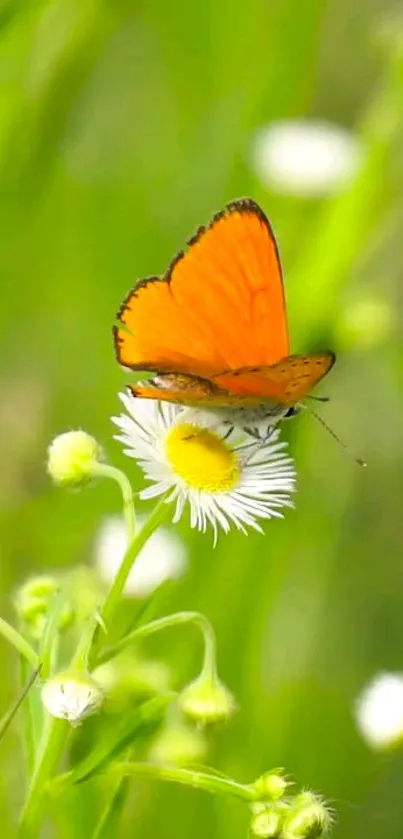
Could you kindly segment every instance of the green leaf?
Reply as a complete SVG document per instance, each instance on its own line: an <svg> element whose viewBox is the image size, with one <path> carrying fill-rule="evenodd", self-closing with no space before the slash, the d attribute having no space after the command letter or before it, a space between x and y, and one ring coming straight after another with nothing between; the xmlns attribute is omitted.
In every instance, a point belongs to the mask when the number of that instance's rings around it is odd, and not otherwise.
<svg viewBox="0 0 403 839"><path fill-rule="evenodd" d="M89 779L101 771L137 738L155 729L163 718L167 707L177 696L172 692L167 694L153 698L135 709L131 714L123 716L117 721L113 720L113 724L105 732L98 741L96 747L72 770L57 778L51 783L51 791L58 792L68 784L75 784Z"/></svg>

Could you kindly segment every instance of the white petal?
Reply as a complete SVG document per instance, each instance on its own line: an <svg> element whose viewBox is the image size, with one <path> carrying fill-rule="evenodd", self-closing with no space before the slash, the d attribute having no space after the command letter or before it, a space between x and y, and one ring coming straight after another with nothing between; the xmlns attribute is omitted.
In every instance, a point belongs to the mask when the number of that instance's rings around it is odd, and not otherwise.
<svg viewBox="0 0 403 839"><path fill-rule="evenodd" d="M157 401L136 399L131 394L121 394L121 399L129 415L123 415L113 420L122 433L116 437L123 443L127 455L136 459L151 485L141 491L140 498L153 498L168 493L166 501L175 503L173 522L179 521L187 504L190 512L190 526L204 532L211 524L216 543L219 528L228 533L231 524L244 533L248 527L261 531L259 520L282 516L280 508L293 506L290 497L295 490L295 472L293 462L285 452L286 443L279 441L280 429L275 429L269 440L256 442L245 438L243 430L236 430L228 436L228 425L221 422L214 412L185 409L181 406ZM214 423L214 433L226 439L226 443L236 454L240 472L239 482L232 490L221 492L204 491L188 484L175 470L167 455L164 442L167 433L172 426L185 419L203 428Z"/></svg>

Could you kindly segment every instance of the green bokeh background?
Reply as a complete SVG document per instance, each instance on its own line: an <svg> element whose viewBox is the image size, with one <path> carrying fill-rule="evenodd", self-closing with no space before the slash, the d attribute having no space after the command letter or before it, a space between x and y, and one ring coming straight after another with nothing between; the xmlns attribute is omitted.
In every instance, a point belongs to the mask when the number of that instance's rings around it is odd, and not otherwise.
<svg viewBox="0 0 403 839"><path fill-rule="evenodd" d="M127 379L114 360L110 330L120 301L139 276L161 272L192 230L231 198L249 194L262 205L273 223L283 258L293 351L308 351L330 345L338 355L337 365L322 390L332 399L320 412L355 453L368 459L369 469L361 470L309 415L297 419L285 429L299 472L296 510L265 526L265 536L229 534L213 551L210 537L193 534L184 522L178 527L190 548L190 569L184 580L165 591L160 612L199 608L211 618L218 635L220 674L236 695L240 712L214 739L209 762L240 780L250 781L267 768L282 765L299 783L323 792L337 810L336 838L401 839L403 817L403 755L372 753L358 735L351 710L357 693L378 670L403 670L402 455L403 87L403 29L393 14L393 2L336 0L207 0L203 3L121 0L3 0L0 7L0 389L0 559L2 614L13 620L10 593L30 573L92 561L94 537L102 517L120 510L117 489L105 483L77 495L53 488L44 470L46 447L54 435L69 428L84 427L100 440L112 462L125 468L138 489L142 477L113 440L110 417L118 412L117 394ZM366 146L366 165L348 189L336 197L320 200L277 195L258 182L249 165L251 137L258 127L278 118L305 116L335 121L355 132ZM246 837L248 814L239 802L178 788L134 781L129 816L121 836L164 838ZM21 794L21 758L17 725L1 744L0 818L7 831ZM160 656L177 662L186 678L194 676L198 643L189 630L188 642L172 633L160 647ZM15 696L17 676L15 657L1 642L2 712ZM352 324L353 307L373 298L390 313L381 331L372 320ZM81 835L76 820L86 821L82 803L61 839Z"/></svg>

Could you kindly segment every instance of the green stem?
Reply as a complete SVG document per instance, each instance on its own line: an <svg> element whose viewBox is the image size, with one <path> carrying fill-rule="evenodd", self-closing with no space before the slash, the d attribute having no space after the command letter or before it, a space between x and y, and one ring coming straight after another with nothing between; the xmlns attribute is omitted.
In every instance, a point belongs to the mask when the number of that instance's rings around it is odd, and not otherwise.
<svg viewBox="0 0 403 839"><path fill-rule="evenodd" d="M29 777L32 773L35 760L36 748L36 744L38 740L38 715L36 714L37 702L37 697L34 692L30 692L25 703L23 704L21 713L22 719L23 744L25 753L26 765L26 775ZM24 657L20 657L20 680L21 686L27 683L32 672L30 666Z"/></svg>
<svg viewBox="0 0 403 839"><path fill-rule="evenodd" d="M75 653L68 669L77 672L88 672L89 666L89 657L95 633L98 628L102 625L102 620L97 612L88 619L86 624L83 628L82 634L78 643L77 649Z"/></svg>
<svg viewBox="0 0 403 839"><path fill-rule="evenodd" d="M0 722L0 741L4 736L22 703L29 692L39 673L41 667L37 667L32 673L25 686L14 704L2 718Z"/></svg>
<svg viewBox="0 0 403 839"><path fill-rule="evenodd" d="M203 671L215 675L216 647L214 630L206 617L201 613L194 611L183 611L157 619L137 628L130 633L114 645L110 647L105 648L99 655L96 662L96 666L106 662L120 653L130 644L162 630L188 623L194 623L200 627L203 635L205 647Z"/></svg>
<svg viewBox="0 0 403 839"><path fill-rule="evenodd" d="M136 523L133 492L131 485L125 473L117 468L110 465L98 462L95 467L94 474L100 477L105 477L113 479L118 483L122 493L123 501L123 513L126 525L128 545L132 542L136 534Z"/></svg>
<svg viewBox="0 0 403 839"><path fill-rule="evenodd" d="M72 599L72 594L70 584L66 583L62 590L57 594L47 615L44 631L39 648L39 655L42 667L42 677L45 681L49 676L51 672L53 664L57 658L57 652L59 645L60 637L59 628L61 617L66 606Z"/></svg>
<svg viewBox="0 0 403 839"><path fill-rule="evenodd" d="M207 773L187 769L162 767L146 763L136 762L124 762L114 764L108 768L107 773L116 774L126 777L132 777L151 778L181 784L206 791L213 794L228 794L248 802L256 801L256 793L253 785L242 785L229 778Z"/></svg>
<svg viewBox="0 0 403 839"><path fill-rule="evenodd" d="M67 721L49 718L48 723L43 733L32 778L28 792L27 799L21 817L19 833L19 839L27 839L36 837L38 829L42 819L46 795L46 786L50 776L57 763L69 732L69 727Z"/></svg>
<svg viewBox="0 0 403 839"><path fill-rule="evenodd" d="M105 623L106 627L112 623L114 614L119 605L128 576L139 553L148 539L161 523L168 513L169 507L163 497L153 510L143 526L132 541L128 548L111 587L104 603L101 613L101 620Z"/></svg>
<svg viewBox="0 0 403 839"><path fill-rule="evenodd" d="M114 834L128 791L128 778L122 776L114 779L115 783L112 786L112 790L109 791L109 795L101 815L90 838L93 839L105 839ZM126 756L125 760L129 760L131 756L131 749L129 749Z"/></svg>
<svg viewBox="0 0 403 839"><path fill-rule="evenodd" d="M6 621L2 618L0 618L0 633L7 641L13 645L15 649L31 663L34 668L38 668L38 657L35 651L20 633Z"/></svg>

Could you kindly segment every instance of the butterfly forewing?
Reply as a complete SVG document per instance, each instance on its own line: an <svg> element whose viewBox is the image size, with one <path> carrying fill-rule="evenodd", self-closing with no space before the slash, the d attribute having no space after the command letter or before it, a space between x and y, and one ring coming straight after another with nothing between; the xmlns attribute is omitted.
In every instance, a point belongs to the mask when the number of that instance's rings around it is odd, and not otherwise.
<svg viewBox="0 0 403 839"><path fill-rule="evenodd" d="M289 349L281 269L275 240L268 222L260 208L250 198L230 203L207 227L200 229L189 243L185 252L178 255L164 277L141 281L128 296L117 316L123 328L115 327L115 344L119 363L134 369L181 372L210 377L221 370L233 370L252 365L270 365L288 354Z"/></svg>
<svg viewBox="0 0 403 839"><path fill-rule="evenodd" d="M276 243L268 221L260 208L249 198L230 203L214 217L209 226L200 228L187 246L173 261L165 276L141 280L130 293L118 313L119 324L114 330L116 353L120 363L135 370L151 371L159 374L153 383L135 385L133 395L192 405L237 406L264 404L293 405L308 394L333 365L335 356L330 352L304 356L290 356L281 268Z"/></svg>

